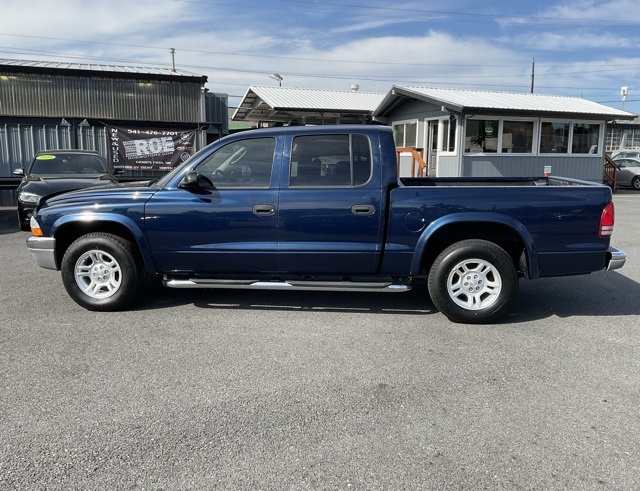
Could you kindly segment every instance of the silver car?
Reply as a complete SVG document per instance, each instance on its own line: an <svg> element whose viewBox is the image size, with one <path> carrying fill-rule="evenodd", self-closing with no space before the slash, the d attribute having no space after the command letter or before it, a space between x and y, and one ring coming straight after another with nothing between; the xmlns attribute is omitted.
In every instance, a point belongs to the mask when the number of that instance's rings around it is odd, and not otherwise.
<svg viewBox="0 0 640 491"><path fill-rule="evenodd" d="M640 158L623 157L625 158L618 158L612 159L618 168L616 172L616 185L624 187L631 187L636 190L640 191Z"/></svg>

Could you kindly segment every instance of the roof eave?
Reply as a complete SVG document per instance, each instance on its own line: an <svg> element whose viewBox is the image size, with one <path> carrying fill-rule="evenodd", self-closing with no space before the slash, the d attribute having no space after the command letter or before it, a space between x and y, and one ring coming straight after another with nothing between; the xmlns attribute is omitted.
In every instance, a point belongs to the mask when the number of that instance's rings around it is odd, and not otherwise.
<svg viewBox="0 0 640 491"><path fill-rule="evenodd" d="M198 76L196 75L174 74L169 71L165 74L142 73L133 71L131 72L123 72L103 70L95 70L72 68L42 67L21 65L10 65L0 64L0 72L15 74L43 74L61 76L78 76L90 78L115 78L120 79L166 81L174 81L186 83L198 83L203 85L208 81L208 77L204 75Z"/></svg>
<svg viewBox="0 0 640 491"><path fill-rule="evenodd" d="M548 111L517 109L489 108L483 107L471 107L467 106L460 111L465 117L480 116L484 115L489 116L501 116L553 118L564 118L576 120L586 120L611 121L620 119L627 120L632 120L638 117L632 114L624 115L618 114L596 113L567 112L559 111Z"/></svg>

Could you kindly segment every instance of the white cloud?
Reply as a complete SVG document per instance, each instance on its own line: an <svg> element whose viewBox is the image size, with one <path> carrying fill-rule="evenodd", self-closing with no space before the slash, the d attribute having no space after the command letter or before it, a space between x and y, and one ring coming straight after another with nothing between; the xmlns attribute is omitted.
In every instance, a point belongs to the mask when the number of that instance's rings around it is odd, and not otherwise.
<svg viewBox="0 0 640 491"><path fill-rule="evenodd" d="M166 67L170 63L168 47L175 47L177 68L209 76L209 90L242 95L248 86L275 84L268 76L276 71L284 76L283 86L348 90L352 83L358 83L363 91L387 92L394 83L430 86L526 91L529 87L531 58L536 57L536 83L550 87L601 87L603 94L612 93L622 85L633 86L637 76L623 56L633 57L640 42L634 30L601 30L602 22L593 22L594 27L569 28L573 22L567 20L563 29L552 29L549 21L527 19L518 25L503 25L502 32L495 28L500 17L480 17L454 23L453 18L425 20L417 17L439 16L432 11L470 13L474 7L461 0L438 4L419 2L393 4L401 7L433 12L412 16L407 13L404 19L304 12L301 6L296 13L264 7L244 8L212 3L206 4L167 0L113 0L107 3L82 0L3 0L0 22L0 56L27 59L136 65L146 62ZM576 0L571 2L564 1L534 15L561 19L631 19L640 17L635 0L614 0L606 2ZM581 95L580 89L542 89L541 92ZM607 61L618 58L621 70L601 72ZM511 4L503 15L524 15L525 7ZM53 38L82 41L76 42L59 41Z"/></svg>
<svg viewBox="0 0 640 491"><path fill-rule="evenodd" d="M540 13L540 16L555 19L587 19L596 20L600 22L621 21L636 21L640 20L640 11L637 0L612 0L608 1L584 0L573 0L568 2L561 2L557 5Z"/></svg>
<svg viewBox="0 0 640 491"><path fill-rule="evenodd" d="M504 36L497 39L502 43L512 43L515 45L532 47L537 50L556 51L570 51L594 49L609 49L632 48L640 45L640 39L635 37L609 36L603 36L602 33L597 33L582 29L577 31L573 30L570 32L530 32L510 37Z"/></svg>

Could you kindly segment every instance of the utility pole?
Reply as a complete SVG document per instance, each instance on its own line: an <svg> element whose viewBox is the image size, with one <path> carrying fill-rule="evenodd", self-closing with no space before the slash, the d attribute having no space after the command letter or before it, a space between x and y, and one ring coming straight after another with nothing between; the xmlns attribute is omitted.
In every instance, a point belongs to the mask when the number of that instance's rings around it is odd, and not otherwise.
<svg viewBox="0 0 640 491"><path fill-rule="evenodd" d="M534 89L535 71L535 59L534 57L532 61L531 78L531 82L530 93L532 94L534 93Z"/></svg>
<svg viewBox="0 0 640 491"><path fill-rule="evenodd" d="M176 72L175 63L175 51L174 47L169 49L171 62L171 67L170 71L172 72Z"/></svg>

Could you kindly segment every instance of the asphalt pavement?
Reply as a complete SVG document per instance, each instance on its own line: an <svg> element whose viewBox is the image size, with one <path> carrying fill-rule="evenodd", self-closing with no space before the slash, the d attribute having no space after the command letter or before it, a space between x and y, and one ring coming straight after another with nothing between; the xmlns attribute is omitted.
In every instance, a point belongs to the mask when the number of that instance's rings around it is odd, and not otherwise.
<svg viewBox="0 0 640 491"><path fill-rule="evenodd" d="M201 290L171 290L151 286L142 301L129 311L113 313L88 312L77 305L65 293L58 273L37 268L24 245L29 233L19 231L2 209L0 220L0 490L62 489L390 490L640 490L640 235L638 231L640 193L620 191L615 196L617 218L612 243L630 255L624 269L576 277L521 281L519 298L511 314L499 324L482 326L452 324L432 306L423 284L406 294L378 294Z"/></svg>

